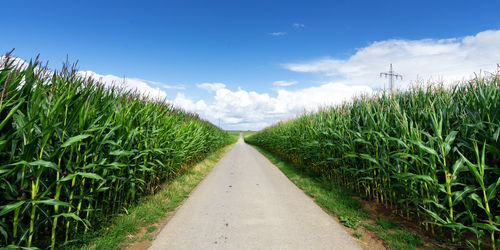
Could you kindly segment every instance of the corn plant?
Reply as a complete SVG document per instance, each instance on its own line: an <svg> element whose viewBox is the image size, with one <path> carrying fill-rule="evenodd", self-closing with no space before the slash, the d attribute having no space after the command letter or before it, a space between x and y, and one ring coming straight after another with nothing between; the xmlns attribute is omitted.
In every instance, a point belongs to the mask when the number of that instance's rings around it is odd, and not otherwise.
<svg viewBox="0 0 500 250"><path fill-rule="evenodd" d="M208 122L199 119L197 115L184 112L175 108L163 101L142 96L135 92L104 84L79 74L75 65L65 64L60 71L49 71L36 59L25 65L17 65L7 54L0 67L0 246L36 247L52 249L75 243L82 234L99 229L103 218L122 212L143 196L153 194L162 183L179 175L208 154L230 142L228 134Z"/></svg>
<svg viewBox="0 0 500 250"><path fill-rule="evenodd" d="M500 184L500 77L497 73L489 76L477 78L452 87L445 87L439 84L413 87L407 91L389 95L361 96L350 102L333 107L326 108L314 113L307 113L293 120L280 122L262 130L245 140L249 143L254 144L296 163L327 179L341 184L407 217L423 224L425 228L435 235L443 235L454 244L496 248L500 225L500 197L497 191ZM471 234L477 239L473 242L469 242Z"/></svg>

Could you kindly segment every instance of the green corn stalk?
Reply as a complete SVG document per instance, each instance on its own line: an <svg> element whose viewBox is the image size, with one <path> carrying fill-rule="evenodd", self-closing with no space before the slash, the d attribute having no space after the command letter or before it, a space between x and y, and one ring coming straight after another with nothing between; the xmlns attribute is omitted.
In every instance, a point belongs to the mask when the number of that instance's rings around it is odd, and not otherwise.
<svg viewBox="0 0 500 250"><path fill-rule="evenodd" d="M0 228L9 225L6 242L22 247L31 246L54 249L59 247L57 242L69 242L74 235L97 229L90 227L88 222L98 224L100 219L106 218L155 190L162 182L179 175L187 168L208 154L230 142L228 134L209 123L200 119L195 115L178 110L161 100L154 100L117 87L107 87L97 81L78 75L75 65L65 64L61 70L49 73L40 69L38 60L34 60L24 68L11 64L0 65L0 177L8 179L12 188L4 189L0 185ZM113 155L116 150L134 153L129 155ZM39 234L44 228L51 228L48 234ZM78 224L84 222L85 230ZM68 207L62 211L63 205Z"/></svg>
<svg viewBox="0 0 500 250"><path fill-rule="evenodd" d="M466 231L473 232L480 243L483 230L490 232L490 241L494 242L499 215L493 208L499 206L500 199L496 193L500 172L500 106L500 76L497 74L487 78L478 78L450 88L439 85L413 88L406 92L371 97L361 96L351 102L305 114L295 119L278 123L264 129L245 139L249 144L254 144L311 170L322 178L334 181L359 192L364 192L369 198L388 206L409 217L414 214L425 224L425 228L435 234L442 232L450 235L450 241L465 244L461 236ZM475 144L482 140L485 150L481 160L494 166L484 167L484 183L492 183L482 188L472 168L464 168L464 158L477 156Z"/></svg>
<svg viewBox="0 0 500 250"><path fill-rule="evenodd" d="M477 195L476 193L471 194L470 198L474 200L477 204L486 214L488 219L487 223L475 223L475 226L481 229L484 229L490 232L491 247L494 250L496 249L495 232L500 232L500 229L496 225L494 218L495 216L492 212L490 208L490 201L496 196L497 189L500 184L500 176L497 181L486 187L485 178L485 171L486 167L485 160L485 150L486 146L484 143L481 153L479 150L477 143L474 143L474 147L476 154L476 159L477 163L475 164L472 163L460 153L463 159L466 163L469 169L473 174L477 183L478 183L480 187L480 191L481 195Z"/></svg>

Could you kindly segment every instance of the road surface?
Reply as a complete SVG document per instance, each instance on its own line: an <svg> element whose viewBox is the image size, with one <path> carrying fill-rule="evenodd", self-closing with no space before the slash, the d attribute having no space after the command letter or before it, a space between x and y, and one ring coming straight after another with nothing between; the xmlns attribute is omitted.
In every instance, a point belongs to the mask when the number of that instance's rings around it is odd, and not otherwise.
<svg viewBox="0 0 500 250"><path fill-rule="evenodd" d="M239 142L219 161L183 204L175 213L153 242L150 249L361 249L350 235L336 222L299 189L276 167L271 164L263 155L247 144L240 138Z"/></svg>

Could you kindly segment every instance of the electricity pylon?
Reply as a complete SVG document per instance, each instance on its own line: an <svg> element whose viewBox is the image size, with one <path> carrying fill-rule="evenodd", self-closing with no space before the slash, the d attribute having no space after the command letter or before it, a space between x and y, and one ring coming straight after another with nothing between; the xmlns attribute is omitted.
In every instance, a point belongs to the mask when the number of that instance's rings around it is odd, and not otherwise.
<svg viewBox="0 0 500 250"><path fill-rule="evenodd" d="M392 62L390 65L390 70L388 72L384 72L380 73L380 77L385 76L385 78L389 78L389 86L392 94L393 90L393 82L399 78L402 80L403 78L403 76L394 72L392 66Z"/></svg>

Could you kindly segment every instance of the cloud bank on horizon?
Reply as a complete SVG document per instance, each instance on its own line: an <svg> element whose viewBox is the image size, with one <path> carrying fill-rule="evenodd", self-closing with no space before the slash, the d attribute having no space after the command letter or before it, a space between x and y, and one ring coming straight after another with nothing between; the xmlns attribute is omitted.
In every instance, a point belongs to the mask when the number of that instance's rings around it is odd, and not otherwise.
<svg viewBox="0 0 500 250"><path fill-rule="evenodd" d="M216 124L220 121L223 128L228 129L255 130L263 128L283 119L289 119L306 111L314 111L321 107L339 104L361 94L372 94L375 90L384 89L387 79L379 78L379 73L387 71L390 63L394 65L397 72L402 74L405 80L396 82L397 88L405 90L412 84L425 84L429 82L439 82L450 85L472 78L475 73L485 72L495 72L500 61L500 30L487 30L474 35L461 38L411 40L396 39L376 42L359 49L351 56L345 59L326 57L303 62L284 63L282 66L290 71L322 75L332 80L316 86L293 90L288 90L284 88L291 85L299 86L296 81L286 81L278 80L273 83L278 89L273 93L259 93L249 90L229 90L224 83L204 83L196 86L214 93L214 100L210 102L203 100L194 100L179 92L172 103L186 110L198 113L202 117Z"/></svg>
<svg viewBox="0 0 500 250"><path fill-rule="evenodd" d="M320 75L330 80L316 86L300 88L300 81L278 79L269 84L271 93L259 93L239 88L234 90L227 86L232 83L207 82L196 84L196 87L213 96L212 100L191 98L183 91L187 89L182 85L171 85L135 78L127 78L110 75L101 75L91 71L81 71L79 74L96 78L109 85L118 84L130 90L136 89L140 93L151 97L164 99L187 111L197 113L203 118L217 125L220 123L222 128L232 130L258 130L284 119L290 119L306 111L314 111L321 107L339 104L361 94L371 94L383 88L388 79L379 78L379 73L387 71L390 62L394 65L396 71L404 76L404 81L397 81L396 86L400 89L407 89L411 84L440 81L446 84L453 84L473 77L475 73L496 71L500 60L500 30L488 30L473 35L460 38L410 40L396 39L374 42L365 47L357 49L355 53L347 58L324 57L302 62L288 62L281 65L284 69L299 73ZM167 96L166 89L177 90L175 97ZM294 90L286 89L293 85Z"/></svg>

